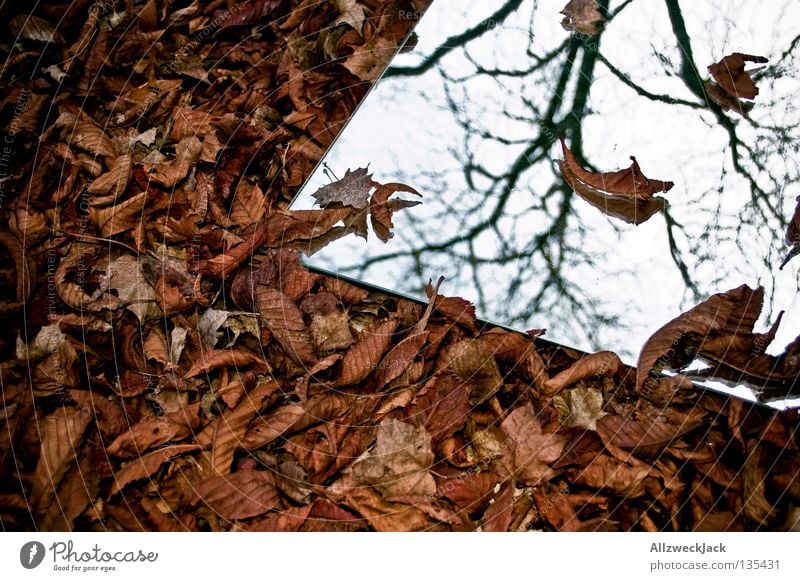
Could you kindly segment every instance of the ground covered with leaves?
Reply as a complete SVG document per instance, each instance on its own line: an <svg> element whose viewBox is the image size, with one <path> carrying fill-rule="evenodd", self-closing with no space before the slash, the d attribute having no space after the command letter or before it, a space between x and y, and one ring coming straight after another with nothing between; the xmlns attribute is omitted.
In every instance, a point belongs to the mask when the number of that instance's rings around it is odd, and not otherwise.
<svg viewBox="0 0 800 581"><path fill-rule="evenodd" d="M323 209L293 212L285 208L410 29L427 2L407 0L256 0L250 3L145 1L40 3L32 16L3 4L3 85L2 230L0 234L2 393L0 420L0 521L4 530L501 531L546 530L797 530L800 517L799 414L776 411L702 390L653 372L701 356L730 376L767 379L780 386L797 383L799 340L778 358L764 353L771 336L752 332L763 301L760 289L739 288L713 296L657 332L643 349L638 369L626 368L614 353L583 354L548 343L537 329L521 334L482 323L464 299L441 296L437 280L427 287L428 303L417 303L307 271L297 255L350 233L391 239L392 213L417 203L411 186L375 183L365 170L354 170L317 195ZM569 178L589 193L593 178L564 149Z"/></svg>

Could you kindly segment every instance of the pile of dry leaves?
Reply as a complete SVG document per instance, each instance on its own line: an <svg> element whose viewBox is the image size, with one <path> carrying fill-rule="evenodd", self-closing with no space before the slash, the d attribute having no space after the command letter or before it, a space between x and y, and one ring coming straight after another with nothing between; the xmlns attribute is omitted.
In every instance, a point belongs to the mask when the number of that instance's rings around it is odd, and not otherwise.
<svg viewBox="0 0 800 581"><path fill-rule="evenodd" d="M521 334L481 324L466 300L441 296L433 284L423 305L306 271L292 247L307 250L350 232L391 237L392 213L416 203L394 195L417 192L402 184L377 184L361 169L318 193L323 210L289 211L284 208L414 22L402 16L423 10L427 2L407 0L258 0L251 2L79 1L63 4L41 3L31 17L3 5L6 96L0 113L11 147L3 154L0 276L4 277L0 421L0 521L4 530L329 530L714 530L797 529L800 512L797 413L775 411L698 390L655 372L701 356L736 378L766 379L782 389L797 382L800 340L778 358L764 353L771 335L751 332L761 307L761 291L743 287L715 296L661 329L644 348L638 371L625 367L613 353L581 354L543 342L538 331ZM576 163L569 167L575 179L593 185Z"/></svg>

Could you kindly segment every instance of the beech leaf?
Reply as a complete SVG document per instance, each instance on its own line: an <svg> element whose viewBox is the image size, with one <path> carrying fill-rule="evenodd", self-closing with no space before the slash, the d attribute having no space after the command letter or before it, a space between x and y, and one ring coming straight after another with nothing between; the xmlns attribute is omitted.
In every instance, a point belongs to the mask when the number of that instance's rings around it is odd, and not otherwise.
<svg viewBox="0 0 800 581"><path fill-rule="evenodd" d="M561 142L564 160L558 163L564 180L579 196L604 213L608 215L636 225L643 223L666 206L666 199L653 194L667 191L673 187L673 182L648 179L641 171L635 157L631 156L632 164L629 168L613 172L597 173L586 170L578 164L574 156L562 139Z"/></svg>

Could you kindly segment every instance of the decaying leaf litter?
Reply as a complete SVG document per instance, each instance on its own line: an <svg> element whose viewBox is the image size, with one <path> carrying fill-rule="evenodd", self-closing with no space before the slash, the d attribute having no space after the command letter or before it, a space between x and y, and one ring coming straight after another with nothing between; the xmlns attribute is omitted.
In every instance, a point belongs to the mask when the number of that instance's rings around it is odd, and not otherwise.
<svg viewBox="0 0 800 581"><path fill-rule="evenodd" d="M15 173L3 178L4 192L23 191L3 205L3 311L9 322L3 335L0 521L7 530L164 530L344 531L357 530L796 530L800 518L796 411L777 412L686 386L685 379L651 374L654 369L677 369L699 356L738 378L769 379L779 391L796 386L798 340L780 356L747 356L772 335L752 333L762 291L743 287L716 295L658 331L644 347L637 371L626 367L610 351L586 355L536 340L543 330L515 333L483 324L467 301L443 294L443 283L429 285L427 306L306 271L294 250L310 251L348 233L390 240L393 212L408 209L425 197L406 184L378 184L363 167L319 192L320 210L290 211L285 207L412 25L398 10L424 10L426 2L258 2L178 6L149 0L113 7L85 2L40 5L33 19L10 13L9 27L19 43L6 59L14 73L1 110L15 137ZM640 203L664 205L650 195L670 189L633 168L595 180L564 148L564 178L582 197L603 196L623 204L615 217L638 224ZM571 1L565 8L565 28L595 35L603 19L592 2ZM721 89L751 100L735 57L711 72Z"/></svg>

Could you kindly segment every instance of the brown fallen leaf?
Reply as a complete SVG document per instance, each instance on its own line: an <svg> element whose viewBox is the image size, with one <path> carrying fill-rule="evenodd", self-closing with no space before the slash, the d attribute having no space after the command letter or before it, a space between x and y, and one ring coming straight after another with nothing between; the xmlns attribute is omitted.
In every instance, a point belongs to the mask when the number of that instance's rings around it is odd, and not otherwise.
<svg viewBox="0 0 800 581"><path fill-rule="evenodd" d="M736 112L745 117L754 108L754 103L750 102L742 101L724 91L721 87L711 80L707 80L703 83L706 94L710 100L720 106L723 110Z"/></svg>
<svg viewBox="0 0 800 581"><path fill-rule="evenodd" d="M253 1L233 5L229 8L216 10L213 14L214 22L221 22L216 29L220 31L239 26L247 26L255 24L261 20L273 14L282 4L281 0L251 0Z"/></svg>
<svg viewBox="0 0 800 581"><path fill-rule="evenodd" d="M792 246L792 248L783 261L778 269L782 270L791 259L798 254L800 254L800 195L796 197L797 204L793 216L787 228L785 239L786 243Z"/></svg>
<svg viewBox="0 0 800 581"><path fill-rule="evenodd" d="M503 454L507 458L510 470L514 477L527 485L534 486L552 477L556 472L550 466L560 457L566 441L562 435L543 433L541 425L537 416L530 405L524 405L513 410L500 425L509 440L508 450Z"/></svg>
<svg viewBox="0 0 800 581"><path fill-rule="evenodd" d="M344 503L364 517L375 531L382 532L408 532L428 530L433 525L424 512L412 505L387 500L374 488L367 486L354 488L346 493Z"/></svg>
<svg viewBox="0 0 800 581"><path fill-rule="evenodd" d="M413 401L409 409L410 418L417 422L421 422L431 436L433 442L437 443L463 428L466 422L471 407L469 403L469 384L448 373L433 376L425 385Z"/></svg>
<svg viewBox="0 0 800 581"><path fill-rule="evenodd" d="M149 179L158 184L168 188L174 187L177 183L184 179L194 167L203 149L203 143L194 135L180 141L175 147L175 158L167 163L155 164L143 164L143 168L147 174Z"/></svg>
<svg viewBox="0 0 800 581"><path fill-rule="evenodd" d="M446 297L439 295L434 299L434 310L454 322L461 324L469 330L473 332L477 331L477 322L475 308L471 302L459 297ZM432 285L429 283L426 287L425 291L429 299L434 295ZM392 227L390 222L389 227ZM372 215L375 215L373 211Z"/></svg>
<svg viewBox="0 0 800 581"><path fill-rule="evenodd" d="M629 168L612 172L597 173L588 171L581 167L562 138L561 142L564 159L558 163L565 182L582 198L609 216L637 225L643 223L666 206L667 200L653 194L669 191L675 183L648 179L641 171L635 157L631 156L632 164Z"/></svg>
<svg viewBox="0 0 800 581"><path fill-rule="evenodd" d="M279 290L258 285L255 292L256 298L256 305L262 317L262 323L270 332L281 346L288 356L300 364L314 364L317 360L310 337L301 313L295 303Z"/></svg>
<svg viewBox="0 0 800 581"><path fill-rule="evenodd" d="M743 487L742 491L745 515L750 519L762 525L767 525L774 515L775 511L773 506L765 496L765 486L766 470L761 465L763 453L763 447L756 441L750 440L747 445L742 477Z"/></svg>
<svg viewBox="0 0 800 581"><path fill-rule="evenodd" d="M600 11L600 7L596 0L570 0L560 13L565 16L561 23L562 27L566 30L592 36L599 33L599 25L605 20Z"/></svg>
<svg viewBox="0 0 800 581"><path fill-rule="evenodd" d="M431 437L423 427L418 428L406 422L384 420L378 426L376 446L367 457L354 464L352 468L354 484L373 486L387 498L410 495L422 496L435 494L436 490L435 480L429 470L435 457L431 449Z"/></svg>
<svg viewBox="0 0 800 581"><path fill-rule="evenodd" d="M745 69L746 62L765 63L769 61L766 57L743 54L736 52L724 57L718 62L711 65L707 68L714 79L727 94L736 99L745 99L752 100L758 95L759 91L749 74Z"/></svg>
<svg viewBox="0 0 800 581"><path fill-rule="evenodd" d="M355 47L354 52L345 59L343 66L351 73L363 81L374 81L381 75L400 47L397 42L375 34L362 45Z"/></svg>
<svg viewBox="0 0 800 581"><path fill-rule="evenodd" d="M643 414L639 417L625 417L614 414L606 415L597 421L597 432L606 444L612 444L626 450L642 450L650 454L656 455L681 437L702 425L704 414L700 413L683 415L676 413L665 416L656 414L655 410L650 409L648 414Z"/></svg>
<svg viewBox="0 0 800 581"><path fill-rule="evenodd" d="M393 237L391 230L394 226L392 219L393 212L400 209L413 207L422 203L417 201L398 199L389 201L389 198L396 192L407 192L421 197L422 195L413 188L407 185L400 183L390 183L386 184L378 185L369 202L371 223L377 236L381 241L386 242Z"/></svg>
<svg viewBox="0 0 800 581"><path fill-rule="evenodd" d="M336 386L344 386L353 385L362 381L372 372L376 369L391 341L392 336L397 328L398 321L392 318L383 321L379 321L377 325L367 328L362 331L356 344L351 347L345 354L342 365L342 372L336 382Z"/></svg>
<svg viewBox="0 0 800 581"><path fill-rule="evenodd" d="M643 463L633 466L601 453L586 466L578 469L571 469L567 471L572 482L579 485L624 495L628 498L635 498L645 494L645 479L655 476L655 470L648 465Z"/></svg>
<svg viewBox="0 0 800 581"><path fill-rule="evenodd" d="M514 497L516 489L513 479L504 482L486 512L483 519L482 530L488 532L504 532L508 531L512 521L512 513Z"/></svg>
<svg viewBox="0 0 800 581"><path fill-rule="evenodd" d="M726 292L714 295L660 328L645 343L638 357L636 387L641 390L650 372L655 368L670 365L675 369L691 362L696 346L718 334L735 335L743 330L752 329L760 314L763 298L763 289L752 290L746 284Z"/></svg>
<svg viewBox="0 0 800 581"><path fill-rule="evenodd" d="M220 368L229 367L233 367L238 370L240 367L252 366L262 371L268 371L271 369L264 357L256 355L248 351L241 349L218 349L203 352L198 360L186 374L184 378L191 378Z"/></svg>
<svg viewBox="0 0 800 581"><path fill-rule="evenodd" d="M336 203L360 209L366 208L369 202L369 195L373 187L378 186L376 182L372 180L372 174L368 174L368 167L351 170L347 169L344 175L340 180L321 187L312 194L320 206L324 208L330 204Z"/></svg>
<svg viewBox="0 0 800 581"><path fill-rule="evenodd" d="M60 44L64 42L63 36L47 21L42 18L29 14L22 13L12 17L8 22L9 27L14 36L41 42Z"/></svg>
<svg viewBox="0 0 800 581"><path fill-rule="evenodd" d="M339 300L332 294L324 292L318 292L308 297L300 306L301 311L312 318L309 327L309 331L312 341L319 352L329 352L348 348L353 342L347 313L340 308Z"/></svg>
<svg viewBox="0 0 800 581"><path fill-rule="evenodd" d="M120 195L124 193L130 183L132 167L132 157L129 155L119 155L110 170L97 178L87 186L87 191L95 196L91 200L91 204L95 206L113 203Z"/></svg>
<svg viewBox="0 0 800 581"><path fill-rule="evenodd" d="M568 368L557 375L547 380L544 387L546 396L552 396L564 389L578 382L594 376L614 376L623 364L615 353L608 351L603 351L584 356Z"/></svg>
<svg viewBox="0 0 800 581"><path fill-rule="evenodd" d="M150 476L154 473L165 463L177 455L199 450L202 446L195 444L181 444L158 449L153 452L127 462L114 476L114 482L108 495L112 496L118 493L128 485L133 482Z"/></svg>
<svg viewBox="0 0 800 581"><path fill-rule="evenodd" d="M360 34L362 33L364 22L366 19L364 8L357 0L333 0L333 3L339 11L340 15L334 23L334 25L342 23L346 23L354 29Z"/></svg>
<svg viewBox="0 0 800 581"><path fill-rule="evenodd" d="M503 386L503 377L492 352L486 344L474 339L466 339L450 346L442 352L440 359L441 365L449 368L461 379L471 385L470 396L470 404L478 405L488 400Z"/></svg>
<svg viewBox="0 0 800 581"><path fill-rule="evenodd" d="M117 457L132 457L139 456L153 447L177 440L183 439L192 434L191 426L172 421L166 417L154 420L139 422L135 424L127 431L116 438L107 448L108 453Z"/></svg>
<svg viewBox="0 0 800 581"><path fill-rule="evenodd" d="M146 213L145 209L148 197L147 192L143 192L129 198L123 202L104 208L89 207L89 215L92 222L99 230L103 237L110 237L135 228L145 219Z"/></svg>
<svg viewBox="0 0 800 581"><path fill-rule="evenodd" d="M236 520L256 516L274 509L280 509L282 505L279 492L275 484L275 477L271 472L258 470L243 470L230 474L213 477L197 485L195 505L205 505L222 518L228 520Z"/></svg>
<svg viewBox="0 0 800 581"><path fill-rule="evenodd" d="M33 474L32 497L34 503L40 507L44 507L56 493L59 484L74 460L92 416L87 410L62 407L56 410L41 421L41 454Z"/></svg>

